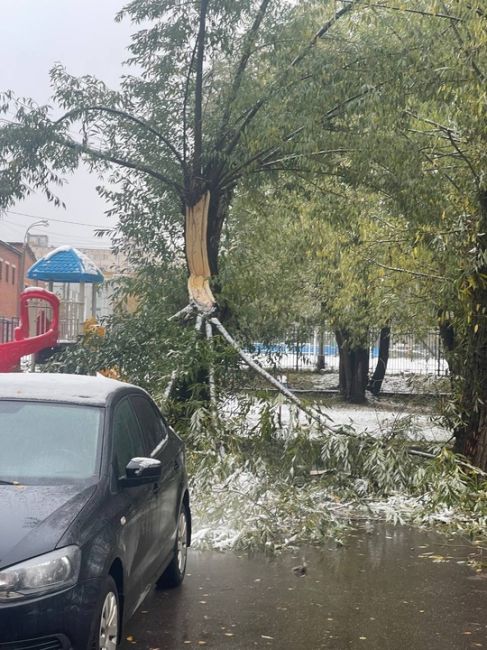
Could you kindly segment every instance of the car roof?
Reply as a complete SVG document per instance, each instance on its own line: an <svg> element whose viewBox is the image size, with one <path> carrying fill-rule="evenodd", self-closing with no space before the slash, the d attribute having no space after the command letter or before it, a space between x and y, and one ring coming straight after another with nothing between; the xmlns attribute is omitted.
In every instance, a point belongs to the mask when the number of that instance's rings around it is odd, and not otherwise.
<svg viewBox="0 0 487 650"><path fill-rule="evenodd" d="M115 393L128 389L142 390L126 383L100 376L91 376L42 373L0 373L0 400L10 399L23 400L33 400L105 406L110 399Z"/></svg>

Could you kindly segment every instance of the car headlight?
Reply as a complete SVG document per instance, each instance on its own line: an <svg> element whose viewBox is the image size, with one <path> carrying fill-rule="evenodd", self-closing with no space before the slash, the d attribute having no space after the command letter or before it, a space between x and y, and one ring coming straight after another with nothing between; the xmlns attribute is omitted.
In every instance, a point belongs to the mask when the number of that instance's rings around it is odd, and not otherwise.
<svg viewBox="0 0 487 650"><path fill-rule="evenodd" d="M0 571L0 602L44 594L65 589L76 584L79 576L81 552L78 546L68 546L12 566Z"/></svg>

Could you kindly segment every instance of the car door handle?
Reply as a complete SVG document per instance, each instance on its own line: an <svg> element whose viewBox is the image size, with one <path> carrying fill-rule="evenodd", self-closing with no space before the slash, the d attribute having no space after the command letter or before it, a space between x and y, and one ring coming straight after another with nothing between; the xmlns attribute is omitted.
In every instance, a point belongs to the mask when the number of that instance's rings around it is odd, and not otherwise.
<svg viewBox="0 0 487 650"><path fill-rule="evenodd" d="M174 470L174 471L178 471L180 467L179 461L177 459L175 460L174 461L174 466L173 464Z"/></svg>

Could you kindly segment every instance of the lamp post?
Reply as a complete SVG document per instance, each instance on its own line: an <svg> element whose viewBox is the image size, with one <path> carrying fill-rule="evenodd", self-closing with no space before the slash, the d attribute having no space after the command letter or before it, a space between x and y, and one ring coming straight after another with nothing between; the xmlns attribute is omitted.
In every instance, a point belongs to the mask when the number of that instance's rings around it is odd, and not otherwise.
<svg viewBox="0 0 487 650"><path fill-rule="evenodd" d="M25 256L28 237L29 232L35 227L49 227L49 221L45 219L41 219L29 225L25 232L23 242L21 254L20 263L18 282L18 300L19 302L20 295L24 287L25 277Z"/></svg>

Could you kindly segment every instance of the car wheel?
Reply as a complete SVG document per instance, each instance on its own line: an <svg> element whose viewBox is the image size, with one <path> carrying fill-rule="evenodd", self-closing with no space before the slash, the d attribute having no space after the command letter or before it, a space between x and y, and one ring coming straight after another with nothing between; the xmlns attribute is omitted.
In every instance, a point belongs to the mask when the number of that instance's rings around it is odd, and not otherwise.
<svg viewBox="0 0 487 650"><path fill-rule="evenodd" d="M186 569L189 529L189 513L187 505L183 504L179 514L176 540L173 557L170 563L162 575L156 583L158 587L177 587L182 583L184 578Z"/></svg>
<svg viewBox="0 0 487 650"><path fill-rule="evenodd" d="M120 611L118 591L115 583L112 577L108 576L106 580L100 601L97 617L95 622L90 650L116 650L118 644L120 628Z"/></svg>

